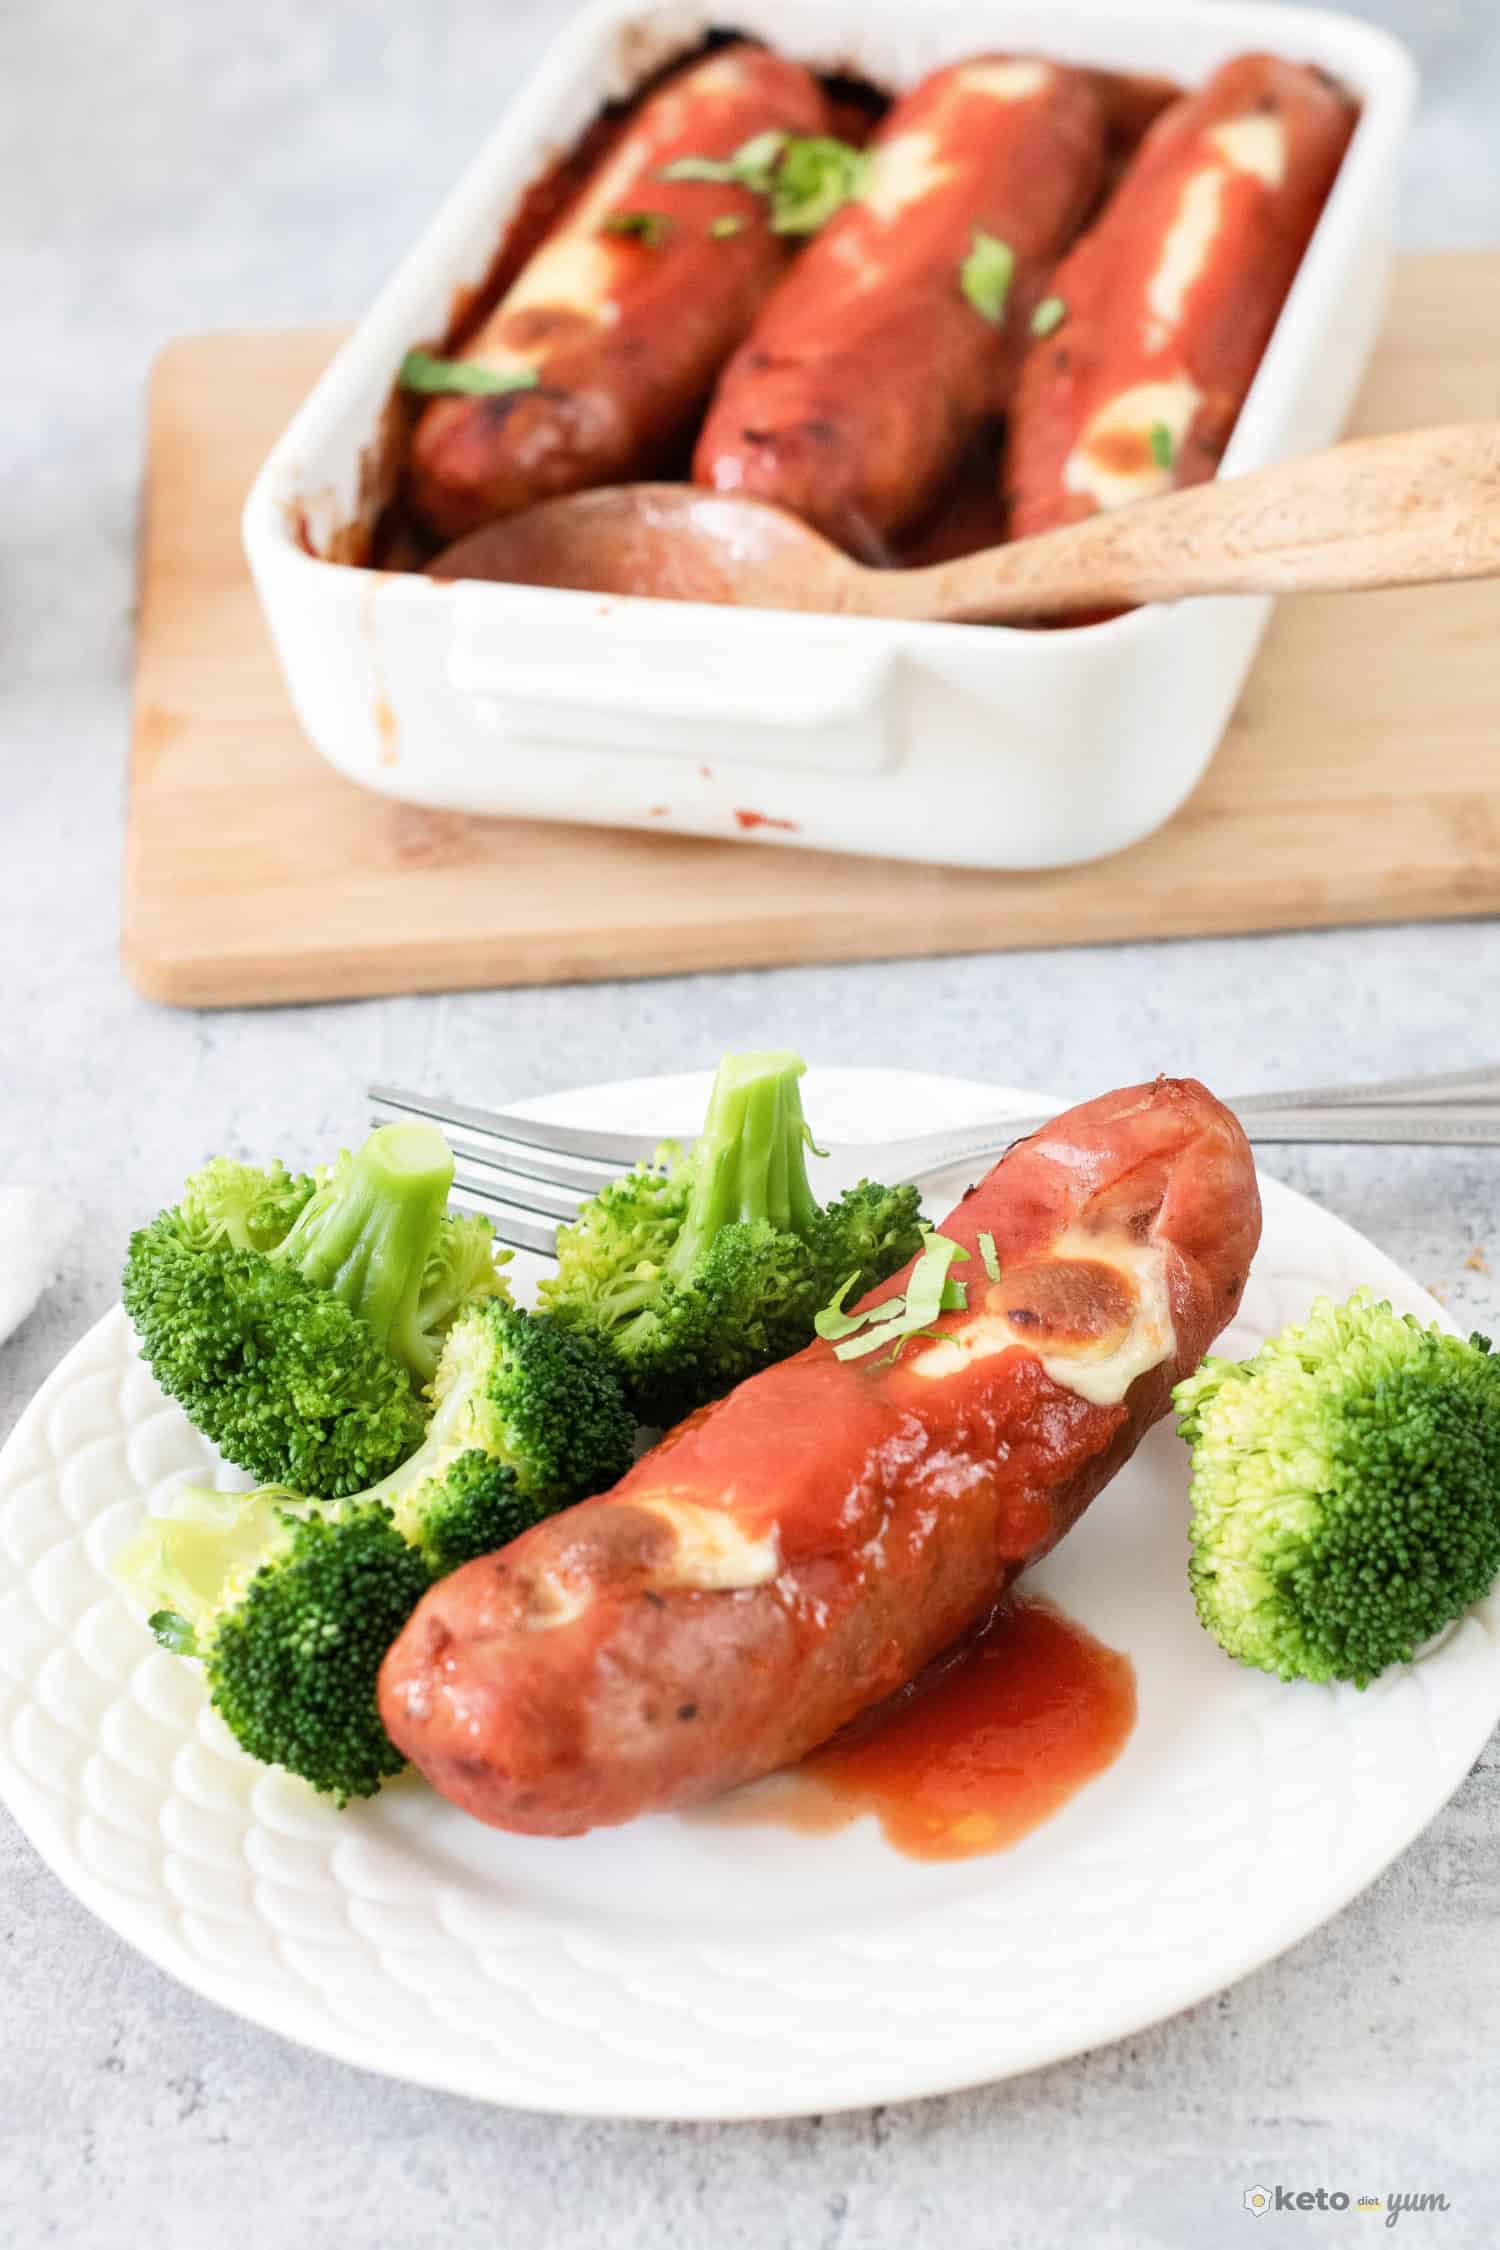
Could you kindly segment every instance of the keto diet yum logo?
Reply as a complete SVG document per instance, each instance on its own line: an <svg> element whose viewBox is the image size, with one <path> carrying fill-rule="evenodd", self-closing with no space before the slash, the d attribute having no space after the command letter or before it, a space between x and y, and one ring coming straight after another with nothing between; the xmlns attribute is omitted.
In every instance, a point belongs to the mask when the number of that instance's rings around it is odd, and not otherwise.
<svg viewBox="0 0 1500 2250"><path fill-rule="evenodd" d="M1319 2189L1296 2191L1279 2186L1271 2187L1256 2185L1242 2191L1243 2209L1259 2217L1271 2211L1353 2211L1366 2216L1383 2215L1386 2228L1394 2227L1403 2213L1445 2212L1450 2208L1446 2196L1440 2193L1397 2193L1384 2196L1364 2195L1353 2198L1346 2192Z"/></svg>

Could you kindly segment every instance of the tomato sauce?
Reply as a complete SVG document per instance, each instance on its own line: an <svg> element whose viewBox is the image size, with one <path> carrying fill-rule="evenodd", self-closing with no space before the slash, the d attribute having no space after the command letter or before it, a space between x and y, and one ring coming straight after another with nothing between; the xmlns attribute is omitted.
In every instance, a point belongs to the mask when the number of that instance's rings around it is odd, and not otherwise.
<svg viewBox="0 0 1500 2250"><path fill-rule="evenodd" d="M722 1801L709 1816L732 1824L775 1823L809 1833L833 1833L866 1814L875 1814L889 1843L913 1859L951 1860L1004 1850L1051 1817L1084 1785L1114 1763L1135 1724L1136 1695L1133 1665L1046 1601L1032 1597L1004 1605L957 1651L796 1767Z"/></svg>

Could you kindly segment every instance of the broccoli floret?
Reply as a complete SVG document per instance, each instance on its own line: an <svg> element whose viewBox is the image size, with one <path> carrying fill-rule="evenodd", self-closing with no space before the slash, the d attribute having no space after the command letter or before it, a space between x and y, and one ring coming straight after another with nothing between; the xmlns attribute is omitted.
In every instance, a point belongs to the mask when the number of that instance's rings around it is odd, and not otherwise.
<svg viewBox="0 0 1500 2250"><path fill-rule="evenodd" d="M433 1382L433 1418L419 1451L379 1485L329 1506L274 1485L249 1495L186 1490L175 1495L169 1515L150 1518L117 1558L114 1569L146 1608L158 1639L175 1653L202 1657L213 1705L247 1753L290 1770L342 1802L371 1794L403 1764L380 1723L376 1693L380 1663L429 1583L476 1556L490 1552L548 1513L616 1481L630 1460L634 1433L612 1365L598 1346L505 1303L490 1301L459 1312Z"/></svg>
<svg viewBox="0 0 1500 2250"><path fill-rule="evenodd" d="M201 1657L212 1703L243 1749L262 1762L283 1766L340 1802L371 1795L404 1764L380 1721L376 1690L380 1663L431 1580L423 1556L399 1534L389 1510L372 1501L350 1501L325 1509L274 1486L250 1495L186 1491L175 1496L172 1516L151 1519L116 1560L115 1570L148 1606L157 1639L174 1653Z"/></svg>
<svg viewBox="0 0 1500 2250"><path fill-rule="evenodd" d="M812 1341L816 1314L846 1281L857 1297L896 1271L921 1249L917 1190L864 1182L821 1209L806 1176L805 1149L811 1145L797 1083L806 1066L792 1053L729 1056L720 1065L702 1132L687 1155L672 1143L586 1204L576 1223L559 1230L559 1273L541 1286L541 1301L558 1320L605 1343L616 1355L632 1405L645 1422L667 1424Z"/></svg>
<svg viewBox="0 0 1500 2250"><path fill-rule="evenodd" d="M501 1546L542 1517L614 1484L629 1466L634 1447L634 1425L611 1359L593 1339L496 1300L462 1312L450 1332L433 1387L434 1413L420 1449L366 1496L388 1506L402 1535L420 1548L436 1576Z"/></svg>
<svg viewBox="0 0 1500 2250"><path fill-rule="evenodd" d="M176 1211L182 1236L195 1250L222 1247L268 1251L278 1246L316 1190L317 1182L310 1174L291 1175L279 1160L264 1169L226 1157L213 1158L187 1179Z"/></svg>
<svg viewBox="0 0 1500 2250"><path fill-rule="evenodd" d="M449 1221L446 1210L454 1160L439 1130L415 1121L377 1128L354 1155L344 1152L325 1173L272 1257L345 1303L419 1387L428 1383L434 1374L445 1331L460 1301L474 1293L493 1294L496 1286L493 1248L477 1256L489 1239L488 1221L473 1216Z"/></svg>
<svg viewBox="0 0 1500 2250"><path fill-rule="evenodd" d="M426 1425L421 1389L432 1377L444 1333L460 1304L504 1292L486 1220L446 1217L453 1159L438 1131L423 1124L380 1127L358 1150L313 1179L217 1159L188 1180L182 1202L133 1235L124 1271L123 1299L157 1380L228 1459L263 1480L334 1498L363 1488L413 1451Z"/></svg>
<svg viewBox="0 0 1500 2250"><path fill-rule="evenodd" d="M341 1803L372 1794L405 1763L380 1722L377 1695L379 1665L430 1581L426 1566L378 1504L366 1503L329 1515L283 1516L283 1538L211 1631L204 1664L214 1706L241 1746L256 1759L285 1767Z"/></svg>
<svg viewBox="0 0 1500 2250"><path fill-rule="evenodd" d="M416 1306L416 1318L423 1362L431 1358L433 1369L455 1318L463 1307L506 1295L496 1269L497 1259L508 1260L511 1253L497 1250L490 1219L473 1213L446 1216L439 1226L422 1275Z"/></svg>
<svg viewBox="0 0 1500 2250"><path fill-rule="evenodd" d="M1417 1647L1485 1594L1500 1573L1500 1366L1481 1335L1466 1340L1423 1326L1361 1290L1340 1307L1320 1298L1303 1325L1289 1328L1244 1363L1210 1358L1174 1391L1182 1433L1193 1450L1190 1576L1200 1620L1228 1654L1287 1679L1350 1680L1363 1687L1389 1664L1410 1660Z"/></svg>

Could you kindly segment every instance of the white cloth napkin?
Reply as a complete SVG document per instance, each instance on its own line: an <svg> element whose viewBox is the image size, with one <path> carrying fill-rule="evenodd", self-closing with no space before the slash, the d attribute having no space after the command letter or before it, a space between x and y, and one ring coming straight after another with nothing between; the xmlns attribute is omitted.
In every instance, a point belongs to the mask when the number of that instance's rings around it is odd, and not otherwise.
<svg viewBox="0 0 1500 2250"><path fill-rule="evenodd" d="M72 1216L59 1208L54 1196L41 1188L0 1185L0 1344L24 1321L46 1288L58 1277L62 1256L73 1229Z"/></svg>

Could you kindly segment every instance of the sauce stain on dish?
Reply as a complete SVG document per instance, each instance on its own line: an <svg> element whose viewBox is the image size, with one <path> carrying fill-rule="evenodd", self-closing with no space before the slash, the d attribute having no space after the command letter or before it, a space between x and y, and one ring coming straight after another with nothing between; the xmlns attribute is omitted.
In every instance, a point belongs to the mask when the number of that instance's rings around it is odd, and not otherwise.
<svg viewBox="0 0 1500 2250"><path fill-rule="evenodd" d="M392 766L399 762L399 729L394 710L387 695L382 691L377 694L373 709L379 744L379 761L382 766Z"/></svg>
<svg viewBox="0 0 1500 2250"><path fill-rule="evenodd" d="M1135 1725L1136 1691L1133 1664L1040 1597L1000 1605L970 1639L885 1704L790 1770L731 1794L697 1816L726 1825L776 1824L810 1834L834 1833L874 1813L889 1844L913 1859L952 1860L1005 1850L1055 1814L1080 1788L1114 1763Z"/></svg>
<svg viewBox="0 0 1500 2250"><path fill-rule="evenodd" d="M789 819L768 816L756 810L735 808L733 818L742 831L748 832L763 828L792 832L796 831L798 823Z"/></svg>
<svg viewBox="0 0 1500 2250"><path fill-rule="evenodd" d="M378 762L383 767L392 767L400 761L400 725L388 695L376 618L376 604L380 590L393 574L385 571L372 571L368 573L361 609L362 623L367 643L373 688L372 711L378 746Z"/></svg>

